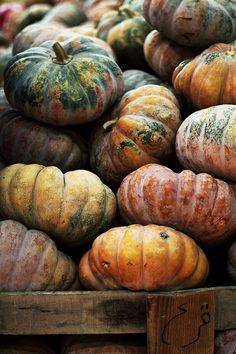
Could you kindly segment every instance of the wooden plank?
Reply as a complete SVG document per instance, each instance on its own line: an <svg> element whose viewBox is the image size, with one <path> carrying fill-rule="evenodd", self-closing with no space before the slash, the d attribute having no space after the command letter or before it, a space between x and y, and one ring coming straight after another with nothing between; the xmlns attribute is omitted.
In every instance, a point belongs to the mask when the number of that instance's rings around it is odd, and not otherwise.
<svg viewBox="0 0 236 354"><path fill-rule="evenodd" d="M214 350L215 324L215 307L216 303L214 290L206 290L199 292L177 293L175 296L158 294L147 296L147 327L148 349L148 354L200 354L213 354Z"/></svg>
<svg viewBox="0 0 236 354"><path fill-rule="evenodd" d="M143 292L119 291L92 292L88 291L80 291L78 292L59 292L49 293L43 292L21 293L0 293L0 334L13 334L17 335L32 334L97 334L112 333L116 334L121 333L146 333L146 297L149 293ZM215 326L217 330L236 328L236 287L226 287L222 288L215 288L216 294L216 322ZM178 292L163 292L161 293L174 296L178 293L188 293L188 291L180 291Z"/></svg>
<svg viewBox="0 0 236 354"><path fill-rule="evenodd" d="M40 292L28 293L4 293L0 294L0 334L22 335L31 334L97 334L112 333L116 334L121 333L146 333L146 303L145 294L126 291L104 292L98 292L81 291L77 292L66 292L44 293Z"/></svg>

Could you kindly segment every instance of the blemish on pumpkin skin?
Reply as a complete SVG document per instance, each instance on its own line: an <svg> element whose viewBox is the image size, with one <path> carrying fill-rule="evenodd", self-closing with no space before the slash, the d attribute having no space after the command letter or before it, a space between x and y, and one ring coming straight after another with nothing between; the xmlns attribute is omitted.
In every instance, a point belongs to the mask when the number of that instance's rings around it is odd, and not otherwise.
<svg viewBox="0 0 236 354"><path fill-rule="evenodd" d="M110 266L109 262L104 261L103 263L102 261L102 267L105 268L109 268Z"/></svg>
<svg viewBox="0 0 236 354"><path fill-rule="evenodd" d="M15 63L11 71L11 73L12 73L16 74L15 73L19 74L20 73L24 70L27 65L31 64L31 61L29 60L25 60L27 61L19 61Z"/></svg>

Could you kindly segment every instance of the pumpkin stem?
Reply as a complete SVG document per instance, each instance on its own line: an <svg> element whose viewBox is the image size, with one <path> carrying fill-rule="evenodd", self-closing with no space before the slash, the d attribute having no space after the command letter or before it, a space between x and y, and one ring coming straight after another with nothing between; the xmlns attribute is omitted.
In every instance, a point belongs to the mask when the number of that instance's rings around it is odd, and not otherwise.
<svg viewBox="0 0 236 354"><path fill-rule="evenodd" d="M55 42L53 45L53 49L56 55L57 56L52 58L53 62L57 64L61 64L61 65L69 63L72 59L72 57L67 55L64 49L59 42Z"/></svg>
<svg viewBox="0 0 236 354"><path fill-rule="evenodd" d="M119 10L118 11L120 15L123 13L126 15L130 18L132 18L139 15L137 12L124 5L125 6L120 6Z"/></svg>
<svg viewBox="0 0 236 354"><path fill-rule="evenodd" d="M118 118L115 118L115 119L107 121L107 122L103 124L103 128L106 132L107 131L111 130L118 120Z"/></svg>

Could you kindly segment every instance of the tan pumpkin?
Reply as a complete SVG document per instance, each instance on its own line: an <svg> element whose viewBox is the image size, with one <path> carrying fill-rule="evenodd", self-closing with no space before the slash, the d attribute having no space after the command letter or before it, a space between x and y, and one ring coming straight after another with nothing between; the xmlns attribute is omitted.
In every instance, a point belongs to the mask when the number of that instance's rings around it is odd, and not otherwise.
<svg viewBox="0 0 236 354"><path fill-rule="evenodd" d="M141 336L135 336L131 335L127 336L117 335L119 336L111 335L82 335L66 338L62 345L61 354L109 354L147 354L146 344Z"/></svg>
<svg viewBox="0 0 236 354"><path fill-rule="evenodd" d="M0 221L0 291L40 291L44 290L49 291L62 290L66 290L72 285L75 280L75 264L70 258L58 250L54 242L42 231L28 229L22 224L14 220Z"/></svg>
<svg viewBox="0 0 236 354"><path fill-rule="evenodd" d="M199 53L199 49L182 46L173 41L166 38L159 32L154 30L147 35L144 44L144 50L145 58L147 62L154 72L164 81L171 82L174 69L184 60L189 58L193 58Z"/></svg>
<svg viewBox="0 0 236 354"><path fill-rule="evenodd" d="M36 163L48 166L52 165L58 167L64 172L73 170L84 167L88 158L87 147L84 141L80 135L70 130L53 127L22 116L18 111L10 110L1 115L0 116L0 153L6 160L9 164L18 163Z"/></svg>
<svg viewBox="0 0 236 354"><path fill-rule="evenodd" d="M227 265L228 275L233 285L236 285L236 241L234 241L231 245L228 252Z"/></svg>
<svg viewBox="0 0 236 354"><path fill-rule="evenodd" d="M136 224L133 225L113 228L97 237L93 243L91 248L82 258L79 265L79 278L85 289L94 289L101 290L126 288L132 290L146 290L148 291L174 289L182 289L194 287L203 284L208 274L208 262L206 256L198 245L189 237L184 234L166 226L150 225L144 226Z"/></svg>
<svg viewBox="0 0 236 354"><path fill-rule="evenodd" d="M231 181L236 181L236 146L235 142L236 122L236 105L218 105L194 112L182 123L177 133L176 140L176 153L179 161L184 168L190 169L198 173L201 172L206 172Z"/></svg>
<svg viewBox="0 0 236 354"><path fill-rule="evenodd" d="M127 92L122 98L121 102L105 117L107 122L105 123L101 121L99 128L96 128L91 140L91 148L90 161L92 169L107 183L119 183L130 172L145 164L155 162L163 162L167 161L172 152L176 132L181 122L180 112L177 100L170 90L165 87L156 85L146 85Z"/></svg>
<svg viewBox="0 0 236 354"><path fill-rule="evenodd" d="M81 170L71 171L64 174L55 166L46 167L36 164L27 165L21 164L14 164L5 168L0 171L0 213L6 218L12 218L19 221L32 228L36 228L46 232L54 239L70 247L74 247L91 242L97 234L106 228L115 216L116 208L116 201L113 192L105 185L101 181L97 176L90 172L85 170Z"/></svg>
<svg viewBox="0 0 236 354"><path fill-rule="evenodd" d="M127 176L122 182L117 195L120 212L123 219L129 224L138 223L145 225L152 223L169 226L182 231L192 237L203 245L210 246L216 245L224 242L231 237L236 231L235 212L236 214L236 201L235 188L223 181L213 178L211 175L204 173L196 175L191 171L185 170L178 174L166 167L156 164L149 164L138 169Z"/></svg>
<svg viewBox="0 0 236 354"><path fill-rule="evenodd" d="M236 43L228 44L220 43L212 46L204 51L198 56L192 60L188 60L181 63L175 69L173 73L173 85L177 93L181 94L190 100L194 106L200 109L221 104L236 104Z"/></svg>

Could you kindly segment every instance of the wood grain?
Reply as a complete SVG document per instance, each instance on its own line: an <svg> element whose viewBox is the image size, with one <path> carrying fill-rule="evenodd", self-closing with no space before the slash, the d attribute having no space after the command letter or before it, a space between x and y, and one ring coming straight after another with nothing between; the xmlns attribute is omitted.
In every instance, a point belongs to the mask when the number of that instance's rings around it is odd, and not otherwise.
<svg viewBox="0 0 236 354"><path fill-rule="evenodd" d="M24 335L29 334L100 334L111 333L115 334L136 333L146 333L146 298L149 293L143 292L119 291L80 291L76 292L53 292L11 293L0 293L0 334ZM216 293L216 310L215 329L222 330L236 328L236 287L226 287L222 288L214 288ZM177 292L161 292L164 294L175 296L182 293L188 293L189 291L179 291ZM191 291L200 292L208 289L197 289Z"/></svg>

